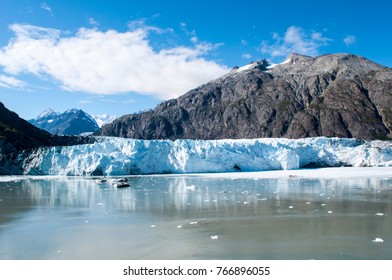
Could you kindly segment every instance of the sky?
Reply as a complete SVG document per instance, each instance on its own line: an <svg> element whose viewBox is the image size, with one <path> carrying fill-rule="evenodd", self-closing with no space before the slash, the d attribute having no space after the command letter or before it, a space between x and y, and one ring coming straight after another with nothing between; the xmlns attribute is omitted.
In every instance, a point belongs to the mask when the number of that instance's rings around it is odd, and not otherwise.
<svg viewBox="0 0 392 280"><path fill-rule="evenodd" d="M120 116L153 108L162 101L177 97L198 86L225 74L234 66L242 66L254 61L265 59L272 63L282 62L292 52L313 56L331 53L350 53L363 56L385 66L392 67L392 23L389 19L392 9L392 1L300 1L227 0L223 1L203 0L194 1L122 0L101 1L71 0L66 1L0 0L0 102L23 118L28 119L34 118L47 108L62 112L70 108L82 109L91 115L106 114Z"/></svg>

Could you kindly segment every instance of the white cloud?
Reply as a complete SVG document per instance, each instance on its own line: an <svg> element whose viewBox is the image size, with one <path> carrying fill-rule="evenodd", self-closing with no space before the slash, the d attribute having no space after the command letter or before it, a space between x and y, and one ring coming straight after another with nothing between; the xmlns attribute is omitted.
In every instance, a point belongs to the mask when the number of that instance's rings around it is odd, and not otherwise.
<svg viewBox="0 0 392 280"><path fill-rule="evenodd" d="M192 43L196 44L199 40L196 34L196 31L195 30L189 31L187 28L187 27L186 23L182 22L181 21L180 26L181 30L188 36L191 37L190 40Z"/></svg>
<svg viewBox="0 0 392 280"><path fill-rule="evenodd" d="M192 36L194 37L191 37L190 41L195 44L198 42L198 38L196 36Z"/></svg>
<svg viewBox="0 0 392 280"><path fill-rule="evenodd" d="M199 85L217 77L227 72L229 68L204 58L208 53L219 45L200 43L190 47L181 46L157 50L152 48L149 39L149 32L162 32L159 28L147 26L142 22L133 22L130 26L131 30L124 32L119 32L115 30L100 31L95 28L80 28L76 34L68 34L59 30L28 25L16 24L9 26L15 35L6 46L0 49L0 64L6 73L13 75L28 73L44 79L51 78L65 90L101 94L114 94L132 92L156 96L161 99L174 98Z"/></svg>
<svg viewBox="0 0 392 280"><path fill-rule="evenodd" d="M88 21L89 23L89 24L94 26L98 26L99 24L95 19L91 17L91 19L90 17Z"/></svg>
<svg viewBox="0 0 392 280"><path fill-rule="evenodd" d="M330 38L324 37L322 33L313 31L307 33L303 28L294 26L290 26L286 31L282 38L278 33L275 32L272 34L273 44L268 41L263 41L259 49L261 53L269 55L273 57L284 57L292 53L298 53L306 55L315 56L319 54L319 49L323 46L328 45L331 40Z"/></svg>
<svg viewBox="0 0 392 280"><path fill-rule="evenodd" d="M44 2L43 1L40 5L41 9L42 9L47 11L53 16L52 10L50 6L46 3Z"/></svg>
<svg viewBox="0 0 392 280"><path fill-rule="evenodd" d="M0 73L0 87L11 88L24 88L26 85L26 83L13 77L2 75Z"/></svg>
<svg viewBox="0 0 392 280"><path fill-rule="evenodd" d="M356 37L352 35L350 35L346 36L343 40L343 42L347 45L345 46L350 46L355 44L356 42Z"/></svg>
<svg viewBox="0 0 392 280"><path fill-rule="evenodd" d="M81 104L91 104L94 102L91 100L79 100L78 103Z"/></svg>
<svg viewBox="0 0 392 280"><path fill-rule="evenodd" d="M121 102L124 104L128 104L137 102L133 99L127 99Z"/></svg>
<svg viewBox="0 0 392 280"><path fill-rule="evenodd" d="M241 42L242 47L243 46L247 46L248 44L247 40L242 39Z"/></svg>
<svg viewBox="0 0 392 280"><path fill-rule="evenodd" d="M242 55L242 58L245 59L251 59L252 57L252 55L248 53L246 53Z"/></svg>

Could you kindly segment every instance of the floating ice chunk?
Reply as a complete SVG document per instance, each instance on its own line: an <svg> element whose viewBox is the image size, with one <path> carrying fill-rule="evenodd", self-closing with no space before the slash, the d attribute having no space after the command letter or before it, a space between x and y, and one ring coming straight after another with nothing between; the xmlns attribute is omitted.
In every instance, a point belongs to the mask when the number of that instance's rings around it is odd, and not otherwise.
<svg viewBox="0 0 392 280"><path fill-rule="evenodd" d="M182 228L182 225L178 225L177 228Z"/></svg>
<svg viewBox="0 0 392 280"><path fill-rule="evenodd" d="M326 213L331 214L333 213L333 211L329 211Z"/></svg>
<svg viewBox="0 0 392 280"><path fill-rule="evenodd" d="M307 201L309 202L306 202L306 205L308 205L312 202Z"/></svg>
<svg viewBox="0 0 392 280"><path fill-rule="evenodd" d="M199 223L196 221L192 221L194 222L189 222L190 225L194 225Z"/></svg>
<svg viewBox="0 0 392 280"><path fill-rule="evenodd" d="M150 225L151 228L155 228L157 226L155 225Z"/></svg>
<svg viewBox="0 0 392 280"><path fill-rule="evenodd" d="M323 203L323 204L320 205L323 206L323 207L327 205Z"/></svg>
<svg viewBox="0 0 392 280"><path fill-rule="evenodd" d="M289 209L293 209L294 207L290 205L289 208Z"/></svg>
<svg viewBox="0 0 392 280"><path fill-rule="evenodd" d="M379 216L384 216L386 214L382 213L378 212L380 213L377 213L374 215Z"/></svg>
<svg viewBox="0 0 392 280"><path fill-rule="evenodd" d="M246 201L245 202L244 200L244 205L246 205L250 203Z"/></svg>
<svg viewBox="0 0 392 280"><path fill-rule="evenodd" d="M379 237L375 238L376 239L372 240L372 242L377 243L382 243L385 241L381 238L377 238Z"/></svg>
<svg viewBox="0 0 392 280"><path fill-rule="evenodd" d="M220 237L218 235L214 235L212 236L211 237L212 240L216 240Z"/></svg>

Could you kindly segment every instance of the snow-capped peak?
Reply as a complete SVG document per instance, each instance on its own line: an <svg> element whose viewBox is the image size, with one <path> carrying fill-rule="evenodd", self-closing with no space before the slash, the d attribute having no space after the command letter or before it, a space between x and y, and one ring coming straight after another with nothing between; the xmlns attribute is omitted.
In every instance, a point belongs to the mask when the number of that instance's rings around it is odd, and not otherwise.
<svg viewBox="0 0 392 280"><path fill-rule="evenodd" d="M81 110L73 108L69 108L71 109L68 109L64 112L67 113L77 113L81 111Z"/></svg>
<svg viewBox="0 0 392 280"><path fill-rule="evenodd" d="M55 115L60 114L51 108L49 108L45 110L36 118L43 118L53 114L57 114Z"/></svg>
<svg viewBox="0 0 392 280"><path fill-rule="evenodd" d="M93 115L92 117L96 122L100 128L104 125L113 122L117 117L118 116L110 115L106 114L97 115Z"/></svg>
<svg viewBox="0 0 392 280"><path fill-rule="evenodd" d="M259 68L264 70L267 69L270 64L269 63L267 60L260 60L262 61L252 62L246 65L239 67L233 67L231 71L228 73L238 73L242 72L255 68Z"/></svg>
<svg viewBox="0 0 392 280"><path fill-rule="evenodd" d="M62 135L78 135L82 133L89 132L93 132L99 129L99 128L96 122L90 115L83 111L79 109L72 108L67 110L63 113L56 112L52 109L47 109L42 113L35 119L29 120L30 123L53 134Z"/></svg>

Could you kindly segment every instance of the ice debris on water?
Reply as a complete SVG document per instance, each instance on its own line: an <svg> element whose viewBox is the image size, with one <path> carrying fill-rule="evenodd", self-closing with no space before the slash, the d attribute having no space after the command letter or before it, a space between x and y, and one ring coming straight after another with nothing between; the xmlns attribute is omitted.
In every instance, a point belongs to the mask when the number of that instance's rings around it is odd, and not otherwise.
<svg viewBox="0 0 392 280"><path fill-rule="evenodd" d="M189 222L190 225L194 225L199 223L196 221L192 222Z"/></svg>
<svg viewBox="0 0 392 280"><path fill-rule="evenodd" d="M326 213L331 214L333 213L333 211L329 211Z"/></svg>
<svg viewBox="0 0 392 280"><path fill-rule="evenodd" d="M155 228L157 226L153 224L154 225L150 225L151 228Z"/></svg>
<svg viewBox="0 0 392 280"><path fill-rule="evenodd" d="M379 216L384 216L386 214L382 213L378 212L380 213L377 213L374 215Z"/></svg>
<svg viewBox="0 0 392 280"><path fill-rule="evenodd" d="M372 240L372 242L377 243L382 243L385 241L381 238L377 238L379 237L375 238L376 239Z"/></svg>
<svg viewBox="0 0 392 280"><path fill-rule="evenodd" d="M211 238L212 240L216 240L220 237L217 235L212 235Z"/></svg>

